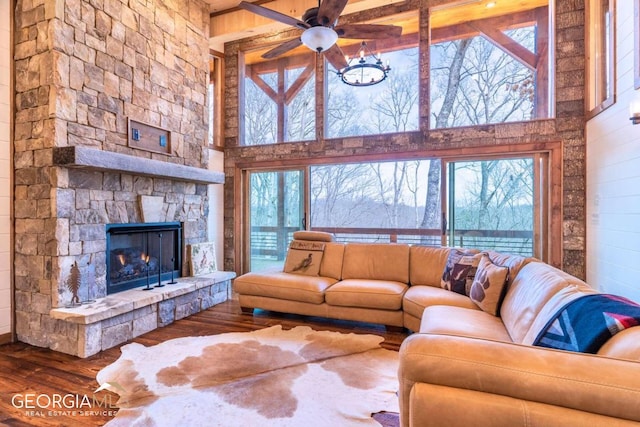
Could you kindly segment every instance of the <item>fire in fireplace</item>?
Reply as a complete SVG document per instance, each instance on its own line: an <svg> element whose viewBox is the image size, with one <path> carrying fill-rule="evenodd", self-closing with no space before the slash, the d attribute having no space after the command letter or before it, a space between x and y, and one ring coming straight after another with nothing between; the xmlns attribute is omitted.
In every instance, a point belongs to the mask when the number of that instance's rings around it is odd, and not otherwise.
<svg viewBox="0 0 640 427"><path fill-rule="evenodd" d="M107 295L137 287L152 287L180 276L182 263L182 224L178 222L166 223L122 224L110 224L106 225L107 241Z"/></svg>

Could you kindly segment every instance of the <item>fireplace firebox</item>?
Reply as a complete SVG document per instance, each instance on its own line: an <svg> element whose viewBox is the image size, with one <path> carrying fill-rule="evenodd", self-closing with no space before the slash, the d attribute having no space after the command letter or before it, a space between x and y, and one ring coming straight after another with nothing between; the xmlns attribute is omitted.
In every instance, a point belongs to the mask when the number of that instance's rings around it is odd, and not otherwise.
<svg viewBox="0 0 640 427"><path fill-rule="evenodd" d="M179 221L165 223L121 224L110 224L106 225L107 243L107 295L138 287L153 287L163 282L179 277L182 270L182 225Z"/></svg>

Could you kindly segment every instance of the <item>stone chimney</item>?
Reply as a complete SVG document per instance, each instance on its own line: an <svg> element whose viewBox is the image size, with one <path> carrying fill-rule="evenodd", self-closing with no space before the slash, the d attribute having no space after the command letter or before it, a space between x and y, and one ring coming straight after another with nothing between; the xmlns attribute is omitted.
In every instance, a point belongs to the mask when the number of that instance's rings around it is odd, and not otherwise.
<svg viewBox="0 0 640 427"><path fill-rule="evenodd" d="M73 264L94 266L96 297L105 296L105 223L142 223L139 200L143 196L162 197L162 217L167 221L183 221L185 244L206 241L208 206L207 183L218 182L207 174L207 106L209 17L207 4L200 0L159 1L81 0L17 0L15 36L16 117L15 122L15 301L17 334L20 341L77 355L78 330L68 323L50 316L50 310L70 303L72 295L66 285ZM171 132L171 152L161 153L131 147L128 131L129 119Z"/></svg>

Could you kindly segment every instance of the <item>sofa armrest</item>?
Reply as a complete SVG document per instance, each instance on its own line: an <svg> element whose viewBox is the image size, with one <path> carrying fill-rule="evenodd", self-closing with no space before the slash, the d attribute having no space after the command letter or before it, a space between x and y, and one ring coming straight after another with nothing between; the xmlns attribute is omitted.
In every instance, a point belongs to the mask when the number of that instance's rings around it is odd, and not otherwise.
<svg viewBox="0 0 640 427"><path fill-rule="evenodd" d="M636 362L593 355L567 352L503 342L459 336L428 334L414 334L405 340L400 348L399 391L402 424L408 426L410 393L414 383L425 383L483 392L619 418L640 421L640 363Z"/></svg>

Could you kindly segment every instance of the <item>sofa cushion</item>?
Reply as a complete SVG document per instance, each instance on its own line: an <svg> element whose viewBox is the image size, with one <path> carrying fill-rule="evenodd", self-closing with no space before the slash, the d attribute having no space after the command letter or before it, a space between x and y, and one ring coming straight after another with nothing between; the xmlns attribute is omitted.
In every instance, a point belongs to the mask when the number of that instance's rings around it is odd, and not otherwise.
<svg viewBox="0 0 640 427"><path fill-rule="evenodd" d="M409 246L402 244L368 244L350 243L345 246L342 274L342 279L367 279L408 283L409 279Z"/></svg>
<svg viewBox="0 0 640 427"><path fill-rule="evenodd" d="M444 334L511 342L511 338L500 318L479 310L460 307L446 306L432 306L425 309L422 318L420 329L420 333Z"/></svg>
<svg viewBox="0 0 640 427"><path fill-rule="evenodd" d="M542 309L551 299L555 295L563 289L574 285L575 290L588 292L591 288L587 284L571 275L542 262L530 262L522 268L508 289L500 311L501 317L514 342L521 344Z"/></svg>
<svg viewBox="0 0 640 427"><path fill-rule="evenodd" d="M346 279L335 284L326 290L325 295L325 301L330 305L381 309L390 310L400 310L402 307L402 299L405 292L409 286L401 282L388 281L384 280L358 279Z"/></svg>
<svg viewBox="0 0 640 427"><path fill-rule="evenodd" d="M442 275L441 284L441 288L449 290L466 296L466 290L470 287L474 277L479 256L477 250L455 249L450 250Z"/></svg>
<svg viewBox="0 0 640 427"><path fill-rule="evenodd" d="M601 347L597 354L614 358L632 360L638 362L640 362L640 340L640 326L630 328L626 329L616 334Z"/></svg>
<svg viewBox="0 0 640 427"><path fill-rule="evenodd" d="M235 279L233 283L233 290L241 294L260 296L318 304L324 303L324 291L338 281L336 279L317 276L310 276L298 275L281 272L263 272L261 273L248 273Z"/></svg>
<svg viewBox="0 0 640 427"><path fill-rule="evenodd" d="M403 299L403 310L407 313L417 318L421 318L426 307L438 305L453 306L461 307L480 311L479 307L467 297L438 287L428 286L411 286L406 292Z"/></svg>
<svg viewBox="0 0 640 427"><path fill-rule="evenodd" d="M330 277L339 280L341 279L343 260L345 244L332 242L325 244L325 247L319 274L324 277Z"/></svg>
<svg viewBox="0 0 640 427"><path fill-rule="evenodd" d="M423 285L440 287L441 280L443 272L451 248L433 247L415 245L410 247L410 284L419 286Z"/></svg>
<svg viewBox="0 0 640 427"><path fill-rule="evenodd" d="M299 274L318 277L325 247L325 242L297 240L293 240L290 244L287 254L284 266L284 273Z"/></svg>
<svg viewBox="0 0 640 427"><path fill-rule="evenodd" d="M483 254L480 259L475 276L473 280L469 294L470 299L479 306L484 311L494 316L497 316L500 304L504 295L508 272L508 268L493 264L487 255Z"/></svg>

